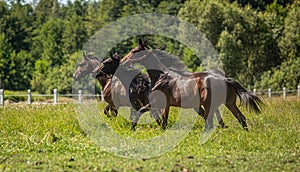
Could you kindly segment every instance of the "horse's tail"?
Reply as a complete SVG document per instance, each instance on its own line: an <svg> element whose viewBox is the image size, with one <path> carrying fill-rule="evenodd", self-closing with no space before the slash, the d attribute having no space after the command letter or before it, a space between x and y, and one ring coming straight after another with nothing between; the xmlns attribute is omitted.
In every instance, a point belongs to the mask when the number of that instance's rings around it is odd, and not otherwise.
<svg viewBox="0 0 300 172"><path fill-rule="evenodd" d="M260 113L261 111L261 105L263 105L264 104L260 98L250 91L247 90L238 83L238 82L231 78L227 78L226 81L231 87L233 87L237 94L240 99L240 101L242 105L246 105L247 109L251 111L252 110L256 113Z"/></svg>

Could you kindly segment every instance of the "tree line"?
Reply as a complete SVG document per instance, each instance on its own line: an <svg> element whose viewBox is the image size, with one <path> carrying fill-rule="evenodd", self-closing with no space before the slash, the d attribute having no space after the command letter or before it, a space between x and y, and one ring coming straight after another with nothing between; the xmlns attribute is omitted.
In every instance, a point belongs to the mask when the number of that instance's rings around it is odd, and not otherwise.
<svg viewBox="0 0 300 172"><path fill-rule="evenodd" d="M285 86L289 89L295 89L300 83L300 56L299 52L300 42L300 3L296 0L239 0L235 1L209 0L106 0L99 1L87 0L68 1L65 5L56 0L39 0L28 3L23 0L6 0L0 2L0 87L9 90L25 90L30 88L40 93L50 93L56 87L60 93L70 93L72 89L72 76L77 58L86 42L100 29L106 25L120 18L141 13L158 13L172 15L191 23L204 33L219 53L219 57L223 64L223 68L227 76L234 78L250 89L254 88L278 90ZM147 36L149 44L156 48L160 47L180 57L191 71L202 71L201 59L197 58L192 50L176 41L157 35ZM137 38L133 37L115 46L114 51L124 54L136 45Z"/></svg>

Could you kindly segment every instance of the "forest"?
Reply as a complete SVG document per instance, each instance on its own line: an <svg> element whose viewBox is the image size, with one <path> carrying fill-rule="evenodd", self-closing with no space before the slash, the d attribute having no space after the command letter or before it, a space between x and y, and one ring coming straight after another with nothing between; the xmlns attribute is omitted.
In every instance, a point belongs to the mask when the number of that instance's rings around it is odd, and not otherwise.
<svg viewBox="0 0 300 172"><path fill-rule="evenodd" d="M36 0L31 3L23 0L1 0L0 5L0 89L11 90L25 90L30 89L39 93L51 93L54 88L58 89L60 93L68 93L72 92L73 73L77 59L86 43L98 30L114 21L127 16L144 13L159 13L175 16L196 26L201 32L205 34L219 54L226 75L236 79L249 89L265 90L269 88L273 90L280 90L284 87L295 90L300 83L300 35L300 1L294 0L239 0L235 1L231 0L103 0L99 1L93 0L78 0L62 3L57 0ZM202 71L201 62L190 49L173 40L158 35L148 36L149 42L154 48L162 47L167 51L179 57L186 64L190 71ZM123 42L114 49L123 55L137 44L137 38L133 37Z"/></svg>

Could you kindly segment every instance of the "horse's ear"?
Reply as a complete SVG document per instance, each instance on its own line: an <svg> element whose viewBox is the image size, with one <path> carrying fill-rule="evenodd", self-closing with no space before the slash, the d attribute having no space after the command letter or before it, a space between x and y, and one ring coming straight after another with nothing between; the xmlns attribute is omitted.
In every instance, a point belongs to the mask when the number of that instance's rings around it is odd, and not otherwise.
<svg viewBox="0 0 300 172"><path fill-rule="evenodd" d="M118 55L117 51L112 57L112 58L116 60L120 60L122 57Z"/></svg>
<svg viewBox="0 0 300 172"><path fill-rule="evenodd" d="M146 38L143 43L144 46L147 47L148 40Z"/></svg>
<svg viewBox="0 0 300 172"><path fill-rule="evenodd" d="M144 44L142 39L141 38L139 39L138 40L139 45L143 47L143 43Z"/></svg>
<svg viewBox="0 0 300 172"><path fill-rule="evenodd" d="M145 40L139 39L139 45L143 48L148 48L147 44L147 40Z"/></svg>
<svg viewBox="0 0 300 172"><path fill-rule="evenodd" d="M87 52L83 52L83 56L85 60L89 60L89 57Z"/></svg>

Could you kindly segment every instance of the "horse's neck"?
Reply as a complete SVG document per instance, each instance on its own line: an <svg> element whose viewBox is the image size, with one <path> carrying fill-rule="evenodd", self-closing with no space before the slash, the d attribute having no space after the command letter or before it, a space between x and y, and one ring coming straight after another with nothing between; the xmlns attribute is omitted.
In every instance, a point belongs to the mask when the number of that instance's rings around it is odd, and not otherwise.
<svg viewBox="0 0 300 172"><path fill-rule="evenodd" d="M98 77L97 79L101 85L102 87L103 89L107 83L107 80L109 80L105 77ZM93 70L91 71L94 71L101 63L101 62L97 60L93 60L90 64Z"/></svg>
<svg viewBox="0 0 300 172"><path fill-rule="evenodd" d="M169 71L168 67L164 65L164 64L159 61L159 59L158 59L156 54L152 52L153 53L151 53L146 56L146 60L145 60L143 65L148 69L161 70L159 71L167 72Z"/></svg>
<svg viewBox="0 0 300 172"><path fill-rule="evenodd" d="M101 77L97 78L102 87L103 88L104 88L108 81L108 79L104 77Z"/></svg>
<svg viewBox="0 0 300 172"><path fill-rule="evenodd" d="M101 63L99 60L95 59L93 59L90 63L90 64L92 67L94 69L100 65Z"/></svg>
<svg viewBox="0 0 300 172"><path fill-rule="evenodd" d="M136 77L135 76L139 74L139 72L137 71L132 71L128 70L130 71L124 69L121 65L115 73L114 76L118 77L118 78L123 85L126 89L129 88L130 85L132 80Z"/></svg>
<svg viewBox="0 0 300 172"><path fill-rule="evenodd" d="M154 83L157 82L157 81L162 74L164 74L164 72L159 70L152 69L148 69L147 72L150 78L151 82L151 86L153 86Z"/></svg>

